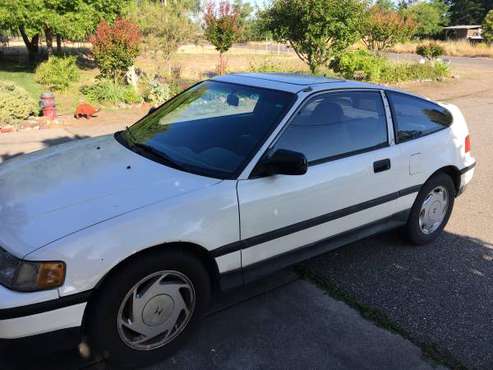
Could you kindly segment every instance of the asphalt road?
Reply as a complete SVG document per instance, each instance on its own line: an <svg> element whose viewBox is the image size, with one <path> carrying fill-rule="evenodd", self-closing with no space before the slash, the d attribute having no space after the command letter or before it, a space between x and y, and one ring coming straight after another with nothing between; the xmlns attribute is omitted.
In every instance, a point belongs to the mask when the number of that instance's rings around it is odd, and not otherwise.
<svg viewBox="0 0 493 370"><path fill-rule="evenodd" d="M365 369L393 370L398 368L408 370L436 370L436 365L424 358L420 349L400 336L387 331L362 318L359 313L344 303L333 299L311 283L300 279L297 275L289 271L282 271L264 280L222 297L184 347L170 358L145 370L178 369L290 369L329 369L340 370ZM0 370L70 370L74 369L97 370L108 370L105 362L90 362L80 359L73 348L53 353L52 341L35 345L0 347Z"/></svg>

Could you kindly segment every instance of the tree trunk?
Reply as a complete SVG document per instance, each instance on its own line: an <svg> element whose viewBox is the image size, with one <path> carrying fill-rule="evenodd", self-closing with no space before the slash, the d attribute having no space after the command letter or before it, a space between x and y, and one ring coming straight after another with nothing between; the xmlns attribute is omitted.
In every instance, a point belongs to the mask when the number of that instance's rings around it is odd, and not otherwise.
<svg viewBox="0 0 493 370"><path fill-rule="evenodd" d="M48 56L51 57L53 54L53 35L52 30L48 27L46 27L45 30L45 35L47 47Z"/></svg>
<svg viewBox="0 0 493 370"><path fill-rule="evenodd" d="M220 75L224 75L226 71L226 63L224 58L224 54L225 53L221 52L219 54L219 62L217 70L217 73Z"/></svg>
<svg viewBox="0 0 493 370"><path fill-rule="evenodd" d="M38 54L39 50L39 34L34 35L31 40L29 38L27 34L23 25L21 25L20 27L19 25L19 30L28 52L28 58L30 63L34 62Z"/></svg>
<svg viewBox="0 0 493 370"><path fill-rule="evenodd" d="M311 61L311 59L308 63L311 74L316 75L318 71L319 67L317 63L315 61Z"/></svg>
<svg viewBox="0 0 493 370"><path fill-rule="evenodd" d="M57 52L58 55L62 55L62 38L60 34L57 34L56 36Z"/></svg>

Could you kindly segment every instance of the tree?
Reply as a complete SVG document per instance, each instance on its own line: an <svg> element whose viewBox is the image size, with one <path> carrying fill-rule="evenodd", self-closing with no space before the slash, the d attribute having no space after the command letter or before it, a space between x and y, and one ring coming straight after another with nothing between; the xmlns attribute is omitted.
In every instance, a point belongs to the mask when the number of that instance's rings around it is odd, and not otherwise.
<svg viewBox="0 0 493 370"><path fill-rule="evenodd" d="M93 30L96 24L94 23L98 16L94 8L81 1L63 0L53 0L49 1L44 1L42 9L43 18L40 26L45 36L48 54L53 55L53 41L55 36L57 39L57 49L60 54L61 50L61 39L82 40L87 36L89 32Z"/></svg>
<svg viewBox="0 0 493 370"><path fill-rule="evenodd" d="M262 24L262 19L258 15L258 8L256 9L249 3L242 0L235 0L233 3L233 8L238 14L239 20L238 18L239 29L237 42L257 41L264 40L267 38L271 38L271 33L265 30Z"/></svg>
<svg viewBox="0 0 493 370"><path fill-rule="evenodd" d="M426 1L417 2L406 7L401 12L404 16L412 18L416 23L415 36L422 38L436 37L442 30L442 28L448 24L448 7L443 0L433 0L428 2Z"/></svg>
<svg viewBox="0 0 493 370"><path fill-rule="evenodd" d="M362 40L369 50L380 51L387 49L399 42L403 42L411 38L415 32L416 24L412 18L402 16L400 13L393 9L386 9L375 5L369 9L369 15L361 24L361 28Z"/></svg>
<svg viewBox="0 0 493 370"><path fill-rule="evenodd" d="M491 43L493 42L493 10L492 8L487 14L483 22L483 30L482 35L486 42Z"/></svg>
<svg viewBox="0 0 493 370"><path fill-rule="evenodd" d="M396 10L396 6L394 2L391 0L377 0L374 5L386 10Z"/></svg>
<svg viewBox="0 0 493 370"><path fill-rule="evenodd" d="M219 53L218 73L223 74L225 71L225 66L224 53L229 50L238 37L239 29L239 13L233 8L229 2L225 0L221 0L218 5L212 1L207 4L204 19L204 26L205 36L209 42L211 42Z"/></svg>
<svg viewBox="0 0 493 370"><path fill-rule="evenodd" d="M10 30L13 33L19 33L21 36L27 48L29 58L32 62L39 49L39 42L42 20L40 16L42 9L42 5L40 1L36 0L31 1L25 0L3 0L0 4L0 23L3 27L2 28Z"/></svg>
<svg viewBox="0 0 493 370"><path fill-rule="evenodd" d="M447 0L448 5L450 5L450 20L452 25L466 25L481 24L482 21L486 14L486 0Z"/></svg>
<svg viewBox="0 0 493 370"><path fill-rule="evenodd" d="M382 8L378 5L374 5L369 9L368 16L361 23L361 29L362 41L369 50L380 51L390 48L398 42L402 42L408 39L413 35L415 28L415 22L410 18L406 18L401 15L395 10Z"/></svg>
<svg viewBox="0 0 493 370"><path fill-rule="evenodd" d="M20 34L28 51L29 58L32 62L38 54L40 40L43 34L46 38L49 53L52 53L53 41L55 36L59 47L62 38L73 40L82 40L94 30L101 19L112 21L124 10L128 0L1 0L0 5L0 25L14 33Z"/></svg>
<svg viewBox="0 0 493 370"><path fill-rule="evenodd" d="M243 42L251 40L252 36L252 27L255 20L253 17L254 10L253 6L249 3L242 0L235 0L232 5L234 10L238 15L238 25L239 29L238 36L238 42Z"/></svg>
<svg viewBox="0 0 493 370"><path fill-rule="evenodd" d="M265 20L265 27L272 32L274 39L279 42L288 42L301 60L307 63L312 73L317 73L320 66L327 64L332 57L340 53L355 42L359 35L359 24L363 19L364 4L358 0L274 0L271 6L261 13Z"/></svg>
<svg viewBox="0 0 493 370"><path fill-rule="evenodd" d="M178 1L174 2L170 1L166 3L144 0L137 5L130 8L129 17L132 21L138 24L142 34L146 48L156 56L160 54L169 69L169 65L172 55L176 52L180 45L191 39L196 30L195 26L192 22L190 16L194 8L190 8L191 3L188 5Z"/></svg>

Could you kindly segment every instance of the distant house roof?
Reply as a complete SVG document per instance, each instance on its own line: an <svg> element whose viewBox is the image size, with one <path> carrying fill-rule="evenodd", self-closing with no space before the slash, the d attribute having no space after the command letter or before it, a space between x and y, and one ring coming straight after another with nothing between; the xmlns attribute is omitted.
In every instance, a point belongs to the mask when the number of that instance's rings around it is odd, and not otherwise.
<svg viewBox="0 0 493 370"><path fill-rule="evenodd" d="M466 29L472 29L481 28L481 25L457 25L455 26L451 26L445 27L442 29L449 30Z"/></svg>

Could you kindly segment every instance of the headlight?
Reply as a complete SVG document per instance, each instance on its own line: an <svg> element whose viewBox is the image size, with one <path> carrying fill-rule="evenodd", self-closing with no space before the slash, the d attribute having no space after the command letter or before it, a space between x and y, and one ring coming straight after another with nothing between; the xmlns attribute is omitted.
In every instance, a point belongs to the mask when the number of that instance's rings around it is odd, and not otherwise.
<svg viewBox="0 0 493 370"><path fill-rule="evenodd" d="M0 248L0 284L12 290L27 292L43 290L59 287L63 284L65 277L65 264L62 262L51 262L25 261L17 258Z"/></svg>

